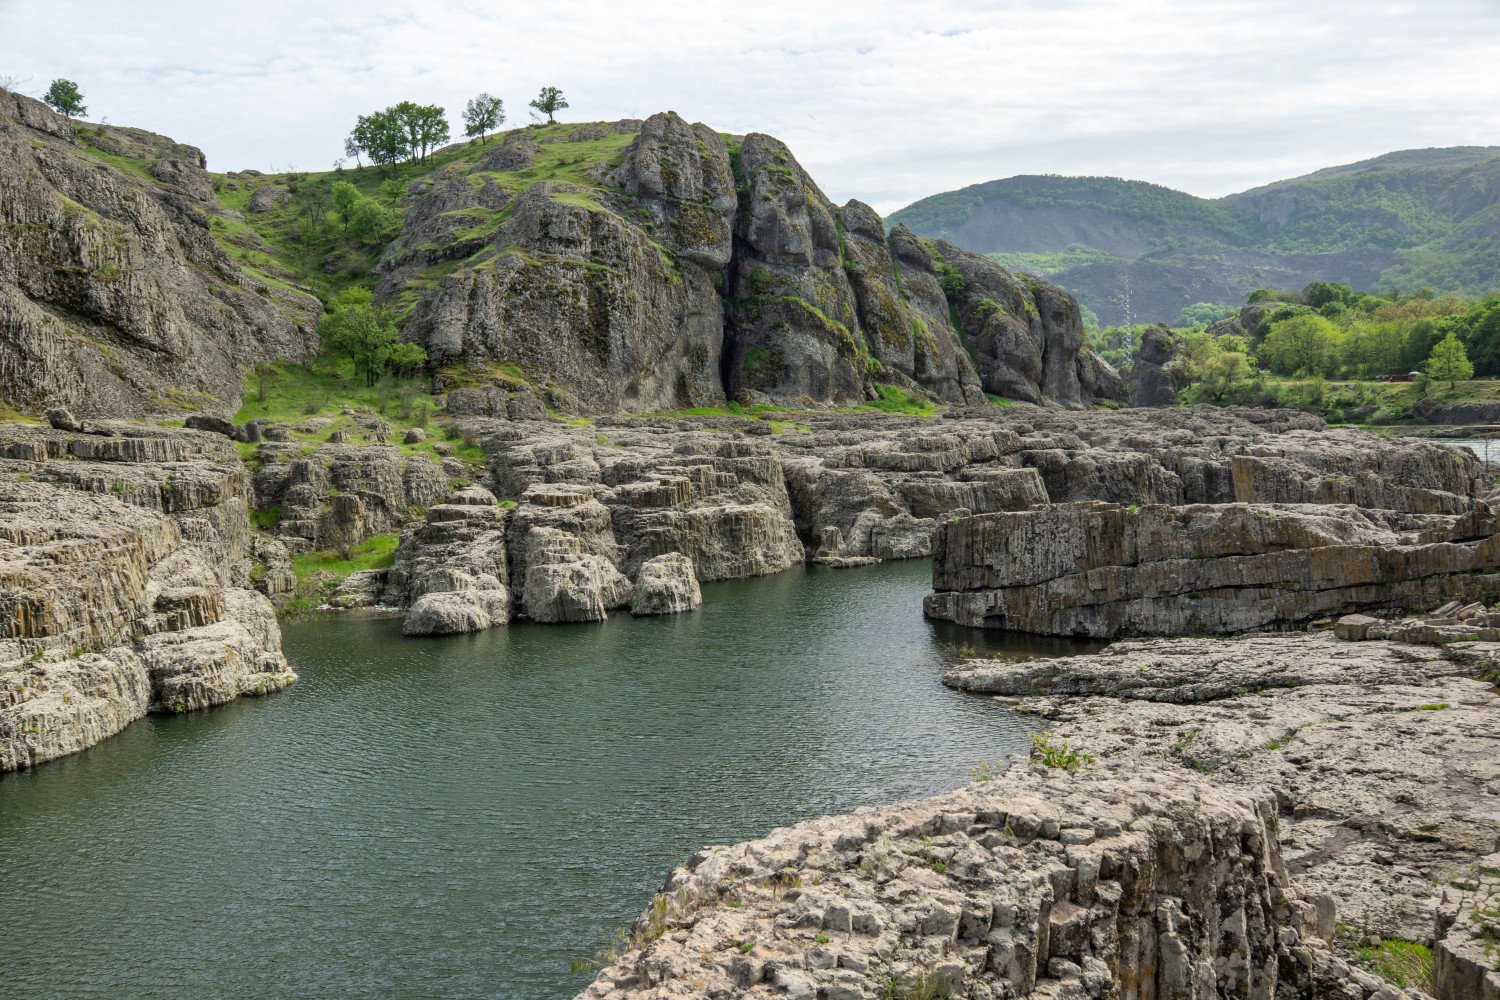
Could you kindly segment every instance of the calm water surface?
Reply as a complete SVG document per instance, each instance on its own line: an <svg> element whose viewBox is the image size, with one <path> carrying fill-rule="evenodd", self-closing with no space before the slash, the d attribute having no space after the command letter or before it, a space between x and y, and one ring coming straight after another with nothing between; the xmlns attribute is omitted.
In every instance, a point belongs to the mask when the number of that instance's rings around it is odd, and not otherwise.
<svg viewBox="0 0 1500 1000"><path fill-rule="evenodd" d="M0 998L567 998L588 982L567 972L570 959L591 953L639 911L673 865L704 844L745 839L813 815L917 796L963 784L972 764L1022 749L1028 724L991 703L950 692L938 682L953 643L1014 652L1005 640L929 623L919 613L931 569L922 561L847 571L807 570L705 587L706 606L696 615L585 626L518 626L450 640L402 640L395 620L343 617L286 625L285 646L302 679L287 692L185 717L151 717L87 753L0 780L0 915Z"/></svg>

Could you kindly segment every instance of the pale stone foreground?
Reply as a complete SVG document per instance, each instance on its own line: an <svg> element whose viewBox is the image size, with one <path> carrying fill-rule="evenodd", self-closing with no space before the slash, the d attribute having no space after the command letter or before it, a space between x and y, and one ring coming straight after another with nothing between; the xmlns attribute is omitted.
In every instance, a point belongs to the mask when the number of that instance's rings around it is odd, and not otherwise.
<svg viewBox="0 0 1500 1000"><path fill-rule="evenodd" d="M1066 745L1094 759L1077 771L1019 767L955 793L901 806L818 819L733 848L708 848L677 870L583 999L598 1000L753 996L863 1000L888 997L1411 997L1336 958L1330 947L1338 924L1362 933L1427 941L1437 929L1438 998L1493 998L1500 987L1482 903L1500 859L1490 855L1500 836L1500 740L1494 679L1500 644L1464 643L1437 646L1341 641L1325 633L1116 643L1096 655L1013 664L971 660L944 678L952 687L1015 696L1014 707L1043 717L1052 746Z"/></svg>

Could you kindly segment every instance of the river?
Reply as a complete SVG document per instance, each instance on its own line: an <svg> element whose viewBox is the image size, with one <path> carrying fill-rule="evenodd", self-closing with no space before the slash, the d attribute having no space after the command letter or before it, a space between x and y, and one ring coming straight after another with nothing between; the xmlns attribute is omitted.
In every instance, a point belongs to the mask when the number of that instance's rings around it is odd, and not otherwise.
<svg viewBox="0 0 1500 1000"><path fill-rule="evenodd" d="M1024 749L1029 723L987 700L958 695L938 682L957 642L998 654L1063 651L1059 643L957 631L922 618L919 601L931 584L927 562L842 571L800 568L774 577L706 586L703 610L672 619L617 618L598 626L518 626L441 640L403 640L395 619L327 617L285 625L285 647L302 679L287 692L186 716L150 717L88 752L0 780L0 839L6 874L0 885L0 983L7 998L568 998L588 981L567 971L571 959L592 954L643 907L671 867L705 844L738 841L803 818L932 793L966 783L970 766Z"/></svg>

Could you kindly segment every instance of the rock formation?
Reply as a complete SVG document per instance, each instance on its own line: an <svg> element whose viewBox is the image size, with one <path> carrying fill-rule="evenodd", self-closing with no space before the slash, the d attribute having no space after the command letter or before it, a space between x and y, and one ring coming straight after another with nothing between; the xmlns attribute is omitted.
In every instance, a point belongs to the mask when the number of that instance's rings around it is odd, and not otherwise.
<svg viewBox="0 0 1500 1000"><path fill-rule="evenodd" d="M282 541L294 550L335 548L354 544L370 536L394 531L408 522L413 511L420 511L445 498L451 487L449 477L436 462L424 457L407 457L394 445L323 444L310 452L298 443L265 442L260 446L254 482L257 509L275 509L279 515L273 530Z"/></svg>
<svg viewBox="0 0 1500 1000"><path fill-rule="evenodd" d="M425 345L436 366L508 365L558 409L596 413L723 405L727 400L857 404L879 397L882 385L956 403L983 403L981 383L1019 399L1083 406L1101 398L1124 399L1117 376L1086 347L1076 303L1051 285L1011 275L988 260L899 231L887 238L877 214L859 202L833 206L782 143L766 135L728 137L667 112L642 121L511 134L486 155L453 163L425 182L408 208L404 230L380 262L382 296L412 302L404 335ZM520 171L583 141L607 145L619 158L551 180L497 178L494 172Z"/></svg>
<svg viewBox="0 0 1500 1000"><path fill-rule="evenodd" d="M229 443L214 435L103 426L90 435L11 424L0 424L0 771L21 769L89 747L149 712L188 711L283 687L295 678L280 652L280 633L268 598L254 591L248 508L249 478Z"/></svg>
<svg viewBox="0 0 1500 1000"><path fill-rule="evenodd" d="M1177 405L1179 385L1167 367L1176 357L1179 345L1176 337L1168 327L1160 325L1148 328L1142 335L1135 356L1124 374L1129 406L1135 407L1163 407Z"/></svg>
<svg viewBox="0 0 1500 1000"><path fill-rule="evenodd" d="M321 308L314 298L246 273L216 242L214 227L225 224L199 150L140 130L78 124L19 94L0 90L0 404L31 413L61 403L86 416L170 415L203 408L231 414L237 408L245 370L265 360L306 358L317 347L312 325Z"/></svg>
<svg viewBox="0 0 1500 1000"><path fill-rule="evenodd" d="M649 559L642 566L635 581L631 599L631 612L636 616L674 614L697 609L702 603L701 591L691 560L680 553L672 552Z"/></svg>
<svg viewBox="0 0 1500 1000"><path fill-rule="evenodd" d="M1027 512L981 515L948 523L939 538L934 560L934 591L924 602L927 615L972 626L1090 637L1234 633L1307 621L1323 616L1377 608L1429 606L1449 597L1500 597L1500 578L1486 573L1500 568L1500 544L1495 517L1483 508L1467 515L1414 515L1352 506L1239 504L1127 507L1111 504L1061 504Z"/></svg>
<svg viewBox="0 0 1500 1000"><path fill-rule="evenodd" d="M1467 880L1500 838L1500 759L1494 752L1494 716L1500 702L1492 688L1500 646L1484 643L1415 646L1383 641L1348 643L1324 633L1220 639L1156 639L1115 643L1097 654L1012 664L974 659L952 668L944 682L963 690L1014 697L1016 706L1044 719L1056 742L1066 741L1110 768L1177 766L1186 782L1208 780L1222 788L1272 788L1278 799L1288 866L1297 887L1336 899L1339 919L1356 935L1429 942L1440 897L1433 888ZM1436 996L1462 998L1481 994L1438 990Z"/></svg>
<svg viewBox="0 0 1500 1000"><path fill-rule="evenodd" d="M1302 996L1395 997L1378 979L1347 967L1328 951L1333 928L1328 902L1299 893L1290 882L1279 847L1276 802L1270 794L1221 789L1167 769L1143 767L1128 774L1013 770L999 779L921 802L814 820L738 846L705 849L676 871L632 929L623 953L607 964L578 1000L650 1000L693 996L818 998L1171 996L1184 998Z"/></svg>

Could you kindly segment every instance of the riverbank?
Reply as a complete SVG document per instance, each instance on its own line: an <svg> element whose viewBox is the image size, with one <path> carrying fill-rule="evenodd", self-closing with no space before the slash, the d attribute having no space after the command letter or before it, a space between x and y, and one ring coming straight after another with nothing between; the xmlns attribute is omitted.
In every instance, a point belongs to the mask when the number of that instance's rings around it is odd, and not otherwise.
<svg viewBox="0 0 1500 1000"><path fill-rule="evenodd" d="M759 841L699 852L676 870L582 1000L648 1000L713 992L799 996L1106 997L1129 984L1143 995L1484 999L1500 980L1479 944L1485 923L1463 925L1500 832L1500 755L1494 728L1496 645L1478 642L1436 647L1379 642L1346 643L1326 634L1117 643L1096 654L1015 664L968 659L944 677L956 689L1004 693L1003 704L1038 718L1049 730L1035 739L1029 766L981 771L978 783L956 794L800 824Z"/></svg>
<svg viewBox="0 0 1500 1000"><path fill-rule="evenodd" d="M693 615L559 626L522 623L469 636L405 641L398 620L328 615L283 624L284 650L301 679L284 692L202 713L152 715L88 752L0 778L0 838L8 847L0 908L30 929L0 942L7 996L19 1000L71 1000L98 995L241 996L279 995L568 998L588 983L569 963L595 955L644 906L671 866L706 843L738 841L795 820L957 788L977 763L1024 750L1032 722L1001 708L953 694L939 680L967 644L977 651L1005 653L1004 638L967 635L923 620L919 607L931 570L918 560L845 571L799 567L774 577L704 585L704 607ZM132 915L171 911L175 934ZM1016 644L1021 652L1068 648L1043 641ZM37 940L68 941L67 948L38 948Z"/></svg>

